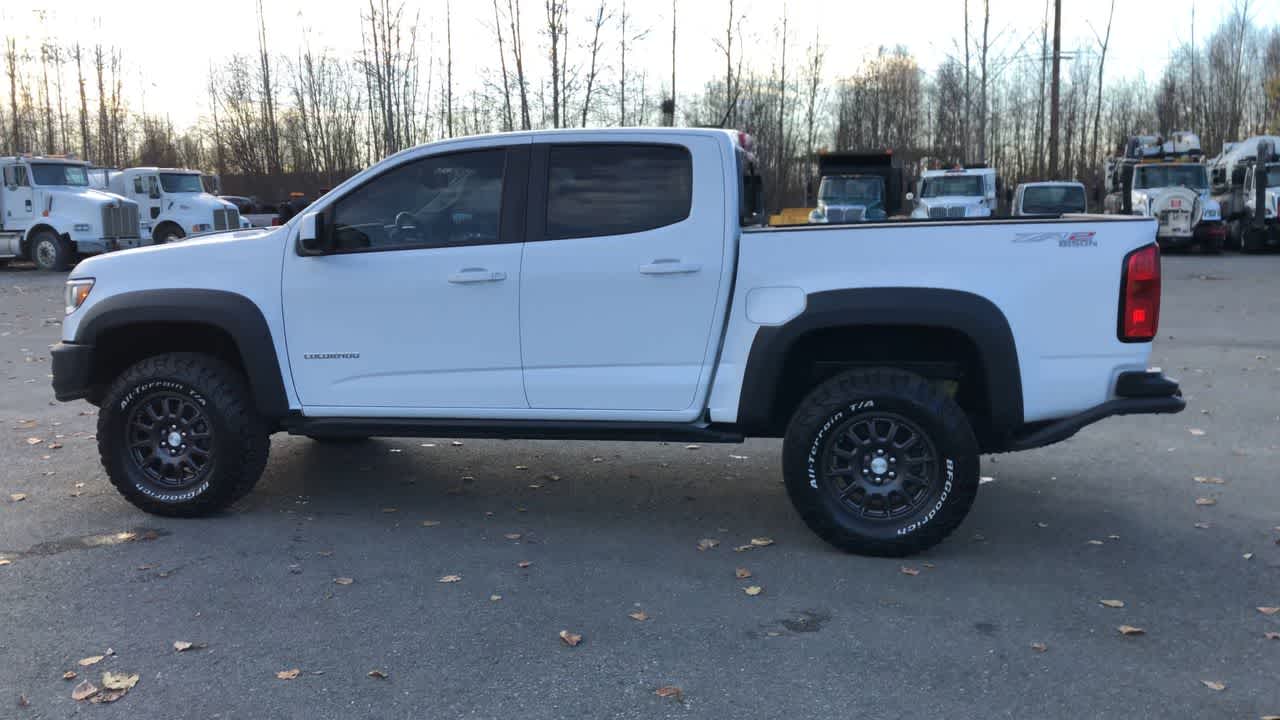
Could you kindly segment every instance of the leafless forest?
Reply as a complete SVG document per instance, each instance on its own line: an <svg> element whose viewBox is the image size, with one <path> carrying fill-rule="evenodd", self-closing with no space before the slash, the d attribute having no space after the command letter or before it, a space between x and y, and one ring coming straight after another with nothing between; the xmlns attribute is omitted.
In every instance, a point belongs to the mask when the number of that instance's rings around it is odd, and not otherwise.
<svg viewBox="0 0 1280 720"><path fill-rule="evenodd" d="M679 0L672 0L666 26L640 26L623 0L483 0L492 50L486 67L454 65L454 20L447 0L428 30L421 12L402 0L371 0L351 13L361 47L353 57L315 49L305 30L266 28L258 0L258 54L226 56L211 69L197 98L210 109L194 127L176 128L163 110L143 106L123 51L108 45L65 45L35 37L6 37L3 58L7 95L0 110L0 152L73 152L104 166L154 165L195 167L222 174L226 190L274 199L292 189L316 191L401 148L445 137L516 129L588 126L684 125L737 127L755 135L771 206L800 203L818 149L891 149L911 161L988 162L1008 180L1071 176L1096 185L1103 159L1128 133L1196 129L1211 155L1224 141L1263 131L1280 131L1280 26L1260 20L1247 0L1235 0L1200 44L1187 44L1146 68L1108 68L1112 17L1088 18L1089 37L1055 38L1053 1L1046 1L1042 25L1012 28L980 0L956 3L956 36L943 64L927 72L907 47L882 47L854 67L831 67L824 27L796 27L782 2L746 14L740 0L721 0L723 25L694 34L681 24ZM720 69L681 67L682 48L713 42ZM1102 77L1129 78L1101 84Z"/></svg>

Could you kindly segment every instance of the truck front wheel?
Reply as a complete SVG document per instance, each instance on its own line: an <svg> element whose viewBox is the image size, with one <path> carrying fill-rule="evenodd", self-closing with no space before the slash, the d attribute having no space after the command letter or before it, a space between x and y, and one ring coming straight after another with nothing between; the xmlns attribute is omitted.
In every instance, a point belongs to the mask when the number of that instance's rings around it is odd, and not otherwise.
<svg viewBox="0 0 1280 720"><path fill-rule="evenodd" d="M961 523L973 503L979 482L978 445L965 413L948 395L919 375L887 368L845 372L823 383L803 400L790 421L784 443L783 456L785 483L790 499L806 524L827 542L847 552L876 556L908 556L939 543Z"/></svg>
<svg viewBox="0 0 1280 720"><path fill-rule="evenodd" d="M51 230L41 230L34 234L30 241L31 257L38 269L45 271L64 271L69 270L73 256L72 248L64 240Z"/></svg>
<svg viewBox="0 0 1280 720"><path fill-rule="evenodd" d="M215 357L194 353L173 353L146 358L127 369L114 381L104 397L99 414L97 436L100 458L112 483L125 498L144 511L159 515L188 517L204 515L223 509L249 492L263 473L269 450L269 437L264 422L253 408L246 380L238 371Z"/></svg>
<svg viewBox="0 0 1280 720"><path fill-rule="evenodd" d="M171 222L166 222L158 226L153 232L153 244L163 244L177 241L185 237L185 234L181 227Z"/></svg>

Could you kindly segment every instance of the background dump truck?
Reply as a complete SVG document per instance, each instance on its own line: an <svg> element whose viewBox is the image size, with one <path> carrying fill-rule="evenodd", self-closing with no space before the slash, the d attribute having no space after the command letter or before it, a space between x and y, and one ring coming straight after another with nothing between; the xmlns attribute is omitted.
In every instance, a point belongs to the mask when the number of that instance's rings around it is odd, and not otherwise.
<svg viewBox="0 0 1280 720"><path fill-rule="evenodd" d="M1222 153L1209 162L1210 179L1215 200L1219 203L1227 229L1227 245L1244 251L1255 251L1268 247L1280 246L1280 222L1277 218L1277 198L1280 194L1280 142L1280 136L1254 136L1242 141L1225 144ZM1257 180L1266 177L1262 183Z"/></svg>
<svg viewBox="0 0 1280 720"><path fill-rule="evenodd" d="M903 188L903 174L901 165L890 151L877 152L847 152L821 153L818 158L818 184L815 207L807 216L810 223L849 223L881 220L900 213Z"/></svg>
<svg viewBox="0 0 1280 720"><path fill-rule="evenodd" d="M30 259L42 270L67 270L78 255L88 255L145 244L139 236L137 204L119 196L91 186L88 164L68 156L0 156L0 169L3 173L3 186L0 190L0 266L14 259Z"/></svg>

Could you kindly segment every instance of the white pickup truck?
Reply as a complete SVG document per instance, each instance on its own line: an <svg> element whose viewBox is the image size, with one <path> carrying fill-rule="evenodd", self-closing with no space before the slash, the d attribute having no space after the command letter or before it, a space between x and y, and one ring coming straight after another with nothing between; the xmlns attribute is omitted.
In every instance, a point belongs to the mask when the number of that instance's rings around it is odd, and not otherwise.
<svg viewBox="0 0 1280 720"><path fill-rule="evenodd" d="M834 546L863 554L904 555L934 545L960 524L979 489L979 454L1034 448L1065 439L1089 423L1117 414L1178 412L1185 406L1176 382L1146 368L1160 305L1160 260L1151 218L1082 216L1047 220L903 221L760 228L760 180L739 134L717 129L551 131L453 139L400 152L345 182L284 226L222 234L90 259L69 278L63 340L52 351L53 387L59 400L86 398L100 408L97 441L109 477L123 495L147 512L199 516L229 505L252 489L267 461L270 434L282 431L331 442L377 436L474 437L736 442L748 437L781 437L785 487L805 523Z"/></svg>

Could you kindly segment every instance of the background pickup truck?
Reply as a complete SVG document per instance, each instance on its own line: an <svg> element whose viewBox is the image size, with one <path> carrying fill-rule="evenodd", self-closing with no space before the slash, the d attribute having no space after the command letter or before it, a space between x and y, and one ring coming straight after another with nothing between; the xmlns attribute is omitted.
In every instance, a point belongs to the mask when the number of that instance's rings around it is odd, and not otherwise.
<svg viewBox="0 0 1280 720"><path fill-rule="evenodd" d="M79 265L68 282L63 341L53 351L53 387L59 400L85 398L100 407L97 438L108 477L129 500L148 512L182 516L210 513L249 492L265 468L271 433L285 431L329 442L377 436L439 436L735 442L749 436L783 437L782 468L790 498L809 527L839 548L866 554L903 555L934 545L961 523L978 490L979 454L1045 446L1111 414L1177 412L1184 407L1176 382L1146 368L1160 303L1160 262L1151 218L1081 216L1035 220L908 221L761 229L760 183L746 137L730 131L673 129L540 132L449 140L400 152L346 182L283 227L235 232L91 259Z"/></svg>

